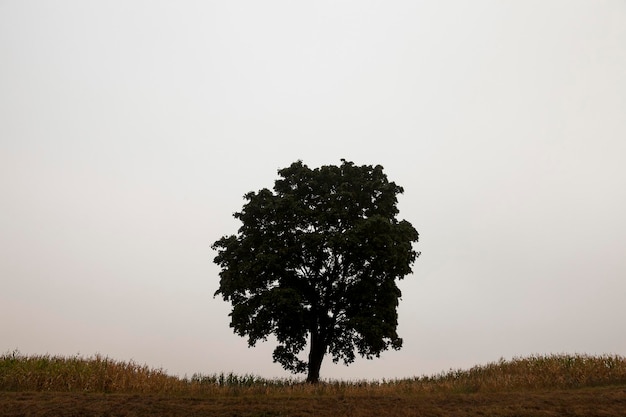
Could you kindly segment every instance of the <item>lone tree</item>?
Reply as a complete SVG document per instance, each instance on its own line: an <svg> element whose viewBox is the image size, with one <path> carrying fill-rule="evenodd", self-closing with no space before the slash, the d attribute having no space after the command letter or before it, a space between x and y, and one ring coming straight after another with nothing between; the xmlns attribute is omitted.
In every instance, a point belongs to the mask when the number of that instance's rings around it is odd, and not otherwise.
<svg viewBox="0 0 626 417"><path fill-rule="evenodd" d="M214 293L232 304L230 327L240 336L247 336L249 347L273 334L279 342L273 353L273 360L294 373L308 372L307 382L318 383L322 360L328 352L336 364L340 359L347 365L355 361L355 352L370 360L390 347L399 350L403 342L397 333L397 307L401 292L395 282L411 272L411 266L419 254L412 249L412 242L418 241L418 233L408 221L397 221L397 196L404 189L388 180L381 166L358 166L342 159L342 165L310 169L300 161L277 172L281 178L275 181L273 192L267 189L248 193L242 211L233 215L243 223L237 235L225 236L215 242L211 247L219 252L213 261L221 267L219 289ZM307 337L309 341L308 362L297 356L307 345Z"/></svg>

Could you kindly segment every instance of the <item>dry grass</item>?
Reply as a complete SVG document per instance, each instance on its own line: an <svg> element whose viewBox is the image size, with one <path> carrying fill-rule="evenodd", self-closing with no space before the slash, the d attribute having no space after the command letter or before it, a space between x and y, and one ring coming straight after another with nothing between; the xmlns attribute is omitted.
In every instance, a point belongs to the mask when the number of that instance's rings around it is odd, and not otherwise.
<svg viewBox="0 0 626 417"><path fill-rule="evenodd" d="M36 417L51 416L70 417L86 415L93 416L226 416L230 417L307 416L395 417L402 416L458 417L499 416L602 416L606 417L623 416L626 409L626 359L620 356L554 355L504 360L466 370L453 370L429 377L376 381L325 381L317 385L308 385L297 379L279 379L269 380L250 375L239 376L232 374L195 375L190 378L178 378L133 362L121 362L97 355L90 358L48 356L25 356L14 352L0 356L0 417L31 416Z"/></svg>
<svg viewBox="0 0 626 417"><path fill-rule="evenodd" d="M474 367L468 370L452 370L433 376L377 381L345 381L329 380L316 385L303 384L300 379L266 379L252 375L219 374L207 375L196 374L189 378L180 378L169 375L161 369L154 369L132 362L122 362L97 355L91 358L50 356L23 356L18 351L0 356L0 391L79 392L141 394L172 394L190 396L276 395L280 396L341 395L357 396L447 393L489 393L493 392L567 389L626 384L626 358L615 355L592 356L584 355L554 355L519 358Z"/></svg>

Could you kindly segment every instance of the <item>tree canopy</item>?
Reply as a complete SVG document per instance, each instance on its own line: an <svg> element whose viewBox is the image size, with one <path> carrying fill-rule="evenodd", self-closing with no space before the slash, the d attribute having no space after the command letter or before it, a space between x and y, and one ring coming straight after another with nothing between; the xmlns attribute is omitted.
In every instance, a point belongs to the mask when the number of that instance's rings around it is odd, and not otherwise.
<svg viewBox="0 0 626 417"><path fill-rule="evenodd" d="M312 170L300 161L279 171L272 191L266 188L244 195L246 202L241 211L233 214L242 224L236 235L224 236L211 246L218 252L214 262L221 267L219 289L214 293L232 304L231 326L236 334L248 337L249 347L273 334L279 343L273 353L273 360L294 373L308 372L306 381L316 383L319 379L320 367L326 354L330 354L334 362L353 363L356 353L368 359L376 357L389 348L400 349L403 343L396 330L398 321L397 308L401 292L395 281L411 273L411 266L419 255L413 248L419 234L407 220L397 220L397 195L403 192L403 188L388 180L382 166L356 165L343 159L340 166L327 165ZM308 361L298 355L309 345Z"/></svg>

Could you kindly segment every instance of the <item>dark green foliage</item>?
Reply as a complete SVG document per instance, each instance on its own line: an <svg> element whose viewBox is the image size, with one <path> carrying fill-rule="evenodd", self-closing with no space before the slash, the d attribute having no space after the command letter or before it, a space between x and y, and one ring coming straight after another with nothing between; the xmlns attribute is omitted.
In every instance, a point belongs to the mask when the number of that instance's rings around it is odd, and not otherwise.
<svg viewBox="0 0 626 417"><path fill-rule="evenodd" d="M322 361L326 353L331 353L334 362L342 360L346 365L354 361L356 352L369 359L389 348L399 349L403 343L396 333L398 301L401 293L395 282L411 272L411 266L419 254L413 250L412 243L418 241L418 233L408 221L397 221L397 196L403 189L387 179L381 166L359 166L343 160L341 165L310 169L300 161L278 171L279 177L272 191L265 189L244 195L247 202L241 211L233 215L243 223L237 235L225 236L214 243L212 248L219 252L214 261L221 267L219 289L214 293L232 304L231 326L238 335L247 336L250 347L273 334L279 342L272 359L295 373L308 371L308 381L317 382ZM297 356L307 346L307 337L310 345L308 363Z"/></svg>

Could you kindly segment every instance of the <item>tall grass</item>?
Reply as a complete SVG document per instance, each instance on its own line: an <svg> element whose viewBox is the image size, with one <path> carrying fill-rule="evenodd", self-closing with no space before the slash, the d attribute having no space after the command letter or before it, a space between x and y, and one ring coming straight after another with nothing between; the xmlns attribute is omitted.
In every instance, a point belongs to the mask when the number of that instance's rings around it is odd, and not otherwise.
<svg viewBox="0 0 626 417"><path fill-rule="evenodd" d="M452 370L431 376L378 381L346 381L328 380L316 385L308 385L297 379L265 379L254 375L218 374L207 375L195 374L191 377L180 378L169 375L161 369L154 369L132 362L121 362L98 355L93 357L25 356L16 351L2 355L0 359L0 391L35 391L173 394L182 395L289 395L389 395L432 393L442 392L455 393L580 388L584 387L626 384L626 358L616 355L591 356L587 355L559 355L535 356L505 360L475 367L468 370Z"/></svg>
<svg viewBox="0 0 626 417"><path fill-rule="evenodd" d="M537 355L524 358L515 358L509 361L502 359L497 362L474 367L468 370L453 370L430 377L415 378L414 382L426 388L433 388L454 391L464 391L468 392L514 390L534 390L552 388L564 389L612 385L617 384L626 384L626 358L616 355L608 355L594 356L578 354L574 355L562 354L558 355Z"/></svg>
<svg viewBox="0 0 626 417"><path fill-rule="evenodd" d="M133 362L121 362L98 355L92 358L51 356L47 355L26 357L17 352L13 352L0 357L0 389L12 391L69 391L112 392L154 392L167 391L180 384L179 379L168 375L160 369L150 369L145 365L141 366Z"/></svg>

